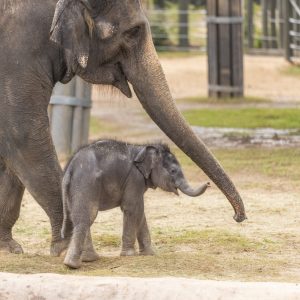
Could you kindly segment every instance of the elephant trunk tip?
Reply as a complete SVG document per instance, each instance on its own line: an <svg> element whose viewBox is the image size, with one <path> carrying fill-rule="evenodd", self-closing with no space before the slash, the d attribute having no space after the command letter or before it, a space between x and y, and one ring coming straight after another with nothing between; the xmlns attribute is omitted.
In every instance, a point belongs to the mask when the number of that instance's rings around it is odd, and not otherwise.
<svg viewBox="0 0 300 300"><path fill-rule="evenodd" d="M243 221L248 219L245 213L240 214L236 213L235 214L233 218L236 222L240 223L243 222Z"/></svg>

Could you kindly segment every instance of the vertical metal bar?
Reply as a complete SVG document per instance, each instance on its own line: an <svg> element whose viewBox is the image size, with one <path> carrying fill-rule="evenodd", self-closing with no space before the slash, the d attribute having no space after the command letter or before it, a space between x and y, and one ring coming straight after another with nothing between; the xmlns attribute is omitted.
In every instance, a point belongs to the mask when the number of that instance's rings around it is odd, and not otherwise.
<svg viewBox="0 0 300 300"><path fill-rule="evenodd" d="M53 105L52 110L52 135L54 144L58 155L60 159L65 159L70 155L71 151L71 145L72 123L73 112L71 106L61 105Z"/></svg>
<svg viewBox="0 0 300 300"><path fill-rule="evenodd" d="M269 47L269 41L266 39L269 37L268 28L268 0L263 0L261 1L262 11L262 24L263 38L262 45L264 49L268 49Z"/></svg>
<svg viewBox="0 0 300 300"><path fill-rule="evenodd" d="M188 27L189 21L189 14L188 12L189 8L189 4L190 0L179 0L179 46L183 48L185 48L189 47L189 25Z"/></svg>
<svg viewBox="0 0 300 300"><path fill-rule="evenodd" d="M65 105L52 105L51 127L51 131L54 144L59 158L65 158L69 156L71 152L72 123L73 115L73 107ZM60 95L73 97L75 92L76 84L75 78L71 82L66 85L61 84L57 84L54 89L53 94L56 95Z"/></svg>
<svg viewBox="0 0 300 300"><path fill-rule="evenodd" d="M278 48L277 37L276 19L276 0L270 0L270 18L271 36L272 40L270 44L271 44L271 48L274 49Z"/></svg>

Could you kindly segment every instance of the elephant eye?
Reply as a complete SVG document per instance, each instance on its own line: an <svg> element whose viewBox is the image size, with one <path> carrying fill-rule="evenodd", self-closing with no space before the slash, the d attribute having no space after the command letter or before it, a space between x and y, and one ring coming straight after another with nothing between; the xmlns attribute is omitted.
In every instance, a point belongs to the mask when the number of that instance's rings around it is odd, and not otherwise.
<svg viewBox="0 0 300 300"><path fill-rule="evenodd" d="M124 32L126 33L124 33L126 37L132 39L138 37L141 31L141 26L136 26L126 31Z"/></svg>
<svg viewBox="0 0 300 300"><path fill-rule="evenodd" d="M175 169L171 169L170 173L172 174L170 175L175 175L176 171Z"/></svg>

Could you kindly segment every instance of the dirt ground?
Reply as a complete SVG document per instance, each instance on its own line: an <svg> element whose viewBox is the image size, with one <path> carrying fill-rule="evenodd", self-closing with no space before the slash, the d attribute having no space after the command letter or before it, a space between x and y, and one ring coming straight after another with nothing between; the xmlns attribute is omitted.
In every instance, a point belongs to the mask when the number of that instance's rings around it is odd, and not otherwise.
<svg viewBox="0 0 300 300"><path fill-rule="evenodd" d="M119 209L99 213L93 228L93 234L96 248L103 257L99 262L88 265L76 274L99 275L165 276L166 275L194 277L204 279L222 279L256 281L277 281L300 282L300 203L299 199L300 189L299 181L291 181L288 176L273 177L257 172L252 173L245 169L230 171L231 177L240 191L245 203L248 220L241 224L235 223L232 218L233 211L228 202L215 185L200 198L192 199L180 194L180 197L157 190L146 192L146 213L158 256L152 258L118 258L122 218ZM0 258L0 271L28 273L45 272L71 273L61 265L61 259L52 259L47 256L50 236L50 229L46 215L27 192L23 202L20 218L15 229L15 236L22 244L27 254L15 262L15 256L10 255ZM154 139L166 139L159 129L152 123L135 100L112 96L103 97L96 91L92 116L102 121L93 130L92 139L103 137L114 137L134 142L143 142ZM247 56L245 62L246 94L250 96L270 99L276 101L296 102L300 100L299 79L281 73L287 66L280 57L253 57ZM204 56L183 58L169 59L163 58L162 63L172 90L176 98L206 95L206 65ZM207 180L206 176L194 166L187 165L185 169L188 179L194 184Z"/></svg>
<svg viewBox="0 0 300 300"><path fill-rule="evenodd" d="M300 97L299 86L299 78L295 78L285 74L284 70L290 65L281 57L253 56L246 55L244 60L245 90L245 95L253 97L266 98L266 99L295 102L299 102ZM201 96L207 96L207 59L205 55L193 57L183 58L163 58L161 61L173 94L175 98L179 98Z"/></svg>

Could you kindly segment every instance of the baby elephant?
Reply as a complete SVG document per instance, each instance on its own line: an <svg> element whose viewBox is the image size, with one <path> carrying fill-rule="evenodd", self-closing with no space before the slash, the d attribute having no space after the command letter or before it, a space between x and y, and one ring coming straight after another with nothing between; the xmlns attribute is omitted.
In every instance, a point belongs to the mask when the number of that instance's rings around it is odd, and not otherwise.
<svg viewBox="0 0 300 300"><path fill-rule="evenodd" d="M73 229L71 241L63 264L73 268L79 268L82 261L93 261L99 258L93 247L90 230L99 210L103 211L120 206L123 213L123 230L121 255L127 256L136 255L134 246L137 238L139 246L139 254L144 255L153 255L154 253L151 247L151 239L144 212L144 194L148 188L155 188L159 187L165 191L174 193L178 195L177 189L192 197L198 196L205 192L210 183L203 184L196 191L190 187L184 177L179 163L166 144L133 145L113 140L100 140L79 150L70 161L65 170L62 186L63 191L64 221L61 235L65 236L66 227L72 225Z"/></svg>

